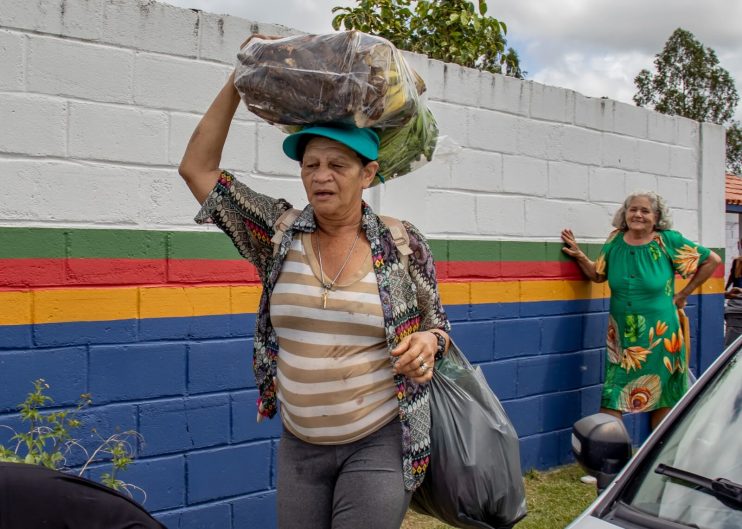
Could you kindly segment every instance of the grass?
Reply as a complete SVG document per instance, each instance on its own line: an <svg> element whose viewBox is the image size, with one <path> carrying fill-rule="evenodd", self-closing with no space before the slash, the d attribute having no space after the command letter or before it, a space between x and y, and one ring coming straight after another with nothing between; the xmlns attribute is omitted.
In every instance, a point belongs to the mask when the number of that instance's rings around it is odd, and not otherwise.
<svg viewBox="0 0 742 529"><path fill-rule="evenodd" d="M531 471L526 474L525 481L528 515L516 525L514 529L562 529L578 516L596 497L596 490L594 485L586 485L578 479L585 473L575 464L562 467L546 472ZM451 527L433 518L417 514L409 511L401 529L451 529Z"/></svg>

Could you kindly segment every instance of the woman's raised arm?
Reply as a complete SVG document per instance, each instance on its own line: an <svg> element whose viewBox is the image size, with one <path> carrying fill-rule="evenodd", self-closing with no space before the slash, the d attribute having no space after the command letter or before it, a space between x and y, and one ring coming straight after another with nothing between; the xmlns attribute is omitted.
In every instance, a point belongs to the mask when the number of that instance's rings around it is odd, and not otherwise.
<svg viewBox="0 0 742 529"><path fill-rule="evenodd" d="M232 120L240 101L240 97L234 85L234 72L231 73L226 83L201 119L191 137L179 167L179 173L183 178L199 203L203 203L219 178L220 172L219 166L224 146Z"/></svg>

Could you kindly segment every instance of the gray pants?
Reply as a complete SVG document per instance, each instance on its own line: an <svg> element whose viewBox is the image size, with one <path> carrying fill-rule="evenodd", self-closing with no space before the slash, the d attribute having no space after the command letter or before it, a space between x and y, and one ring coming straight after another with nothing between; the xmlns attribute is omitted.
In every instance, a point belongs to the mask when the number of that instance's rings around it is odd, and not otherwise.
<svg viewBox="0 0 742 529"><path fill-rule="evenodd" d="M285 430L282 435L278 451L277 508L279 529L399 529L411 499L411 493L404 490L402 466L401 425L395 418L391 423L359 441L341 445L315 445L304 442Z"/></svg>
<svg viewBox="0 0 742 529"><path fill-rule="evenodd" d="M742 313L727 313L725 316L726 323L725 342L725 347L731 344L742 332Z"/></svg>

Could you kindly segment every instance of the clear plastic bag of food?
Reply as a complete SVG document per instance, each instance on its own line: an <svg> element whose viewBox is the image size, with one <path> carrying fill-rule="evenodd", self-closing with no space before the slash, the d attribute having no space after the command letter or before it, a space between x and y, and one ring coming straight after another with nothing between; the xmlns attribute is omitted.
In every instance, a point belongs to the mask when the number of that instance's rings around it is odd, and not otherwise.
<svg viewBox="0 0 742 529"><path fill-rule="evenodd" d="M235 75L235 85L248 110L269 122L280 126L286 132L296 131L297 126L322 123L346 123L361 127L374 127L380 130L402 126L415 116L420 104L419 97L425 90L424 82L407 64L399 51L385 39L353 30L325 35L301 35L272 40L254 38L239 52Z"/></svg>

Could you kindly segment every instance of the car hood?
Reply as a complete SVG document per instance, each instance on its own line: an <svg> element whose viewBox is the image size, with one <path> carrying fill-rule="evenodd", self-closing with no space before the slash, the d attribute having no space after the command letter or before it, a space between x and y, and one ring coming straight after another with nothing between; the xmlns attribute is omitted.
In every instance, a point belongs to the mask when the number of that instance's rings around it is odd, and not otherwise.
<svg viewBox="0 0 742 529"><path fill-rule="evenodd" d="M589 514L582 516L569 525L566 529L620 529L619 527L611 523L607 522Z"/></svg>

